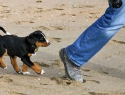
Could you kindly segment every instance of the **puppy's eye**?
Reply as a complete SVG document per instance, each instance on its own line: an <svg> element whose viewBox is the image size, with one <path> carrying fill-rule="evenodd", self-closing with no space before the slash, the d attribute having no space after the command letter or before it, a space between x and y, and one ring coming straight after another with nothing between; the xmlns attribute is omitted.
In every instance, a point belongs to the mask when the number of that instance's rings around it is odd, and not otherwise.
<svg viewBox="0 0 125 95"><path fill-rule="evenodd" d="M34 48L36 46L32 45L31 47Z"/></svg>
<svg viewBox="0 0 125 95"><path fill-rule="evenodd" d="M45 38L43 37L42 37L38 40L41 42L45 42Z"/></svg>
<svg viewBox="0 0 125 95"><path fill-rule="evenodd" d="M45 37L41 37L40 40L43 40L44 38Z"/></svg>

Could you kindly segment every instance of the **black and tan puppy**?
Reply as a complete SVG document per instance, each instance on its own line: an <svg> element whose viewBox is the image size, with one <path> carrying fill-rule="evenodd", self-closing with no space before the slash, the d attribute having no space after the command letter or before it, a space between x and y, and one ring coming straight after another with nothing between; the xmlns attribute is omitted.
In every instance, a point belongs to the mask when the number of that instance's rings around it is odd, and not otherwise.
<svg viewBox="0 0 125 95"><path fill-rule="evenodd" d="M11 63L16 72L18 73L29 74L28 70L27 72L28 67L29 67L34 70L37 74L43 74L44 72L44 70L42 69L34 63L32 61L31 63L30 56L34 53L35 53L39 46L40 47L46 47L50 44L48 40L47 40L45 35L40 31L39 30L32 33L25 37L19 37L14 35L10 35L10 33L5 31L6 30L2 27L0 27L0 31L1 30L8 35L0 36L0 66L5 69L7 68L2 59L6 53L7 54L10 56ZM21 58L21 60L23 63L23 68L21 71L17 64L16 59L17 57Z"/></svg>

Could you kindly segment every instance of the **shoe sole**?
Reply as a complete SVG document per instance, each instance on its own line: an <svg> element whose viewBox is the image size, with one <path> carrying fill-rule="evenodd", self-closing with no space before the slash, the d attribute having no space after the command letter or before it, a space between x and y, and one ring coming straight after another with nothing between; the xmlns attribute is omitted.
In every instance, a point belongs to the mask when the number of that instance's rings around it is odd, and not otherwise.
<svg viewBox="0 0 125 95"><path fill-rule="evenodd" d="M73 80L73 77L72 79L68 73L67 67L65 61L62 59L64 59L63 55L64 53L64 49L61 49L59 52L59 54L60 58L63 63L65 68L65 72L68 77L72 80Z"/></svg>

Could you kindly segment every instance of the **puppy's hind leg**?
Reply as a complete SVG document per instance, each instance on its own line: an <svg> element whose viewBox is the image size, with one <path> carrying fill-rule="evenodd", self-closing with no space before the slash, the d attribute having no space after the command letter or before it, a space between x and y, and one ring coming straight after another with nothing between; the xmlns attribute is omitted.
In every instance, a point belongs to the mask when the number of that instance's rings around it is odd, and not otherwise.
<svg viewBox="0 0 125 95"><path fill-rule="evenodd" d="M18 66L17 63L16 59L18 58L15 56L11 57L10 56L11 62L11 63L13 67L17 73L22 73L22 72Z"/></svg>
<svg viewBox="0 0 125 95"><path fill-rule="evenodd" d="M0 45L0 67L6 69L7 69L7 68L2 59L6 53L6 49Z"/></svg>
<svg viewBox="0 0 125 95"><path fill-rule="evenodd" d="M0 57L0 67L6 69L7 69L7 68L2 59L2 57Z"/></svg>

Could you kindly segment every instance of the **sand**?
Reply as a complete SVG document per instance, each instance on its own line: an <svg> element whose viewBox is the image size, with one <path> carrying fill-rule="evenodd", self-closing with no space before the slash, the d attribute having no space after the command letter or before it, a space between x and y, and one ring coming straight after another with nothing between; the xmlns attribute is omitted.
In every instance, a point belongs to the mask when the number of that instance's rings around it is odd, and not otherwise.
<svg viewBox="0 0 125 95"><path fill-rule="evenodd" d="M124 36L125 26L107 43L105 47L83 66L82 67L82 74L84 78L84 83L75 82L70 80L66 78L64 68L59 58L58 51L62 48L73 43L77 38L83 31L103 14L108 5L107 0L0 0L0 25L4 27L6 30L12 34L17 35L21 37L26 36L36 30L40 30L44 32L49 40L51 41L51 45L48 47L41 47L38 52L36 56L32 56L31 59L33 62L37 62L39 66L45 70L45 74L41 75L37 75L34 71L29 68L31 74L27 75L17 74L11 65L8 55L3 59L8 68L7 70L0 68L0 95L125 95L125 63L124 59L125 53L125 40ZM21 69L22 67L22 63L18 57L18 64ZM0 35L4 35L1 30Z"/></svg>

